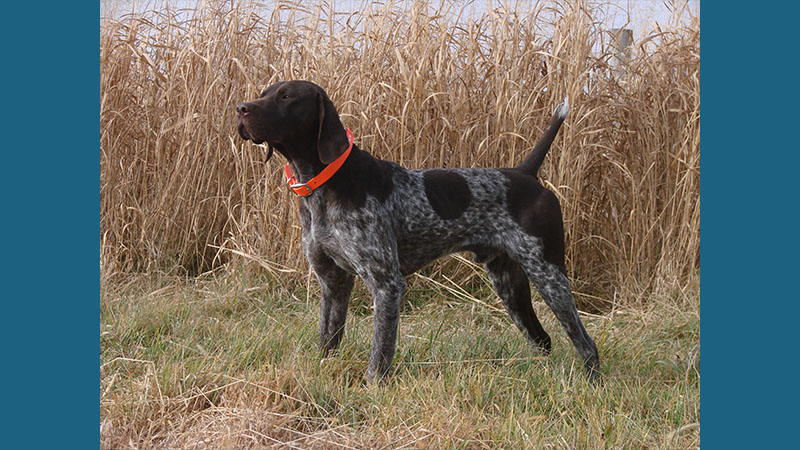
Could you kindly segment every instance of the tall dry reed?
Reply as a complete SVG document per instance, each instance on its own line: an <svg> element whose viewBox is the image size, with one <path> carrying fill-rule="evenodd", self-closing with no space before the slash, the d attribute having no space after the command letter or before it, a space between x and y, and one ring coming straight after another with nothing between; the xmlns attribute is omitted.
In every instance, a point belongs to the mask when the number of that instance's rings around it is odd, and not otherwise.
<svg viewBox="0 0 800 450"><path fill-rule="evenodd" d="M301 281L308 271L301 250L295 200L282 183L280 156L264 164L265 149L241 141L235 134L234 105L255 96L263 86L285 79L309 79L324 87L363 149L408 167L505 167L519 164L541 134L555 106L568 94L571 112L546 159L540 178L561 199L566 231L568 269L582 304L602 305L619 294L631 301L657 289L680 289L697 273L699 249L699 22L673 24L635 41L633 57L623 78L610 71L609 34L599 21L599 5L586 1L541 3L525 12L500 8L472 18L456 6L430 7L423 2L366 4L356 13L342 13L325 4L312 6L282 1L268 8L237 2L212 2L190 12L164 9L101 22L101 264L104 274L182 268L193 275L231 261L249 261L288 280ZM434 268L466 280L475 272L453 259Z"/></svg>

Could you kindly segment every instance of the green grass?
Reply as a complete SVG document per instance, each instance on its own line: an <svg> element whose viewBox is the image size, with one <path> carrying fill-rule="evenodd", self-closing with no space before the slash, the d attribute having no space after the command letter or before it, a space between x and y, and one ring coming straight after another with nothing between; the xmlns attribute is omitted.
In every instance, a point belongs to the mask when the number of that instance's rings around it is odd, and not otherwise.
<svg viewBox="0 0 800 450"><path fill-rule="evenodd" d="M550 311L535 297L534 308L553 339L553 353L547 358L530 349L489 290L479 287L471 294L485 303L456 299L414 283L403 302L397 355L390 378L379 386L366 386L364 380L371 335L372 317L363 287L355 290L343 345L334 356L321 361L317 351L318 295L313 282L308 293L278 288L271 280L230 274L189 281L152 277L104 283L101 294L101 443L104 448L136 447L152 448L201 446L247 448L399 448L690 448L699 446L699 302L696 289L677 298L650 299L646 310L618 309L602 315L582 316L600 351L604 383L592 386L585 379L578 356Z"/></svg>

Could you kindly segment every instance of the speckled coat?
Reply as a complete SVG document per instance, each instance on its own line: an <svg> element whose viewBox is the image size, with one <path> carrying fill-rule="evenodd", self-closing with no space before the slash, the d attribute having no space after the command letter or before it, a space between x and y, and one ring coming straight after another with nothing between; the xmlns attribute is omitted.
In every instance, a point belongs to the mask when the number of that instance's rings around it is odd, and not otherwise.
<svg viewBox="0 0 800 450"><path fill-rule="evenodd" d="M513 321L533 347L549 353L552 341L539 322L531 304L529 279L558 319L583 360L589 379L595 379L600 364L596 347L579 318L565 269L562 215L557 197L539 183L536 174L569 109L566 101L558 106L546 131L524 162L514 169L445 169L407 170L394 163L379 160L354 145L346 161L336 174L309 196L298 199L304 252L321 285L320 344L323 355L336 348L342 337L355 274L363 280L373 298L375 312L372 347L367 372L368 381L376 381L386 375L395 352L401 298L407 286L404 277L438 258L459 251L471 251L484 268ZM237 106L239 135L258 143L264 142L285 156L300 182L311 179L345 150L348 141L336 110L321 87L305 81L279 82L267 88L258 99Z"/></svg>

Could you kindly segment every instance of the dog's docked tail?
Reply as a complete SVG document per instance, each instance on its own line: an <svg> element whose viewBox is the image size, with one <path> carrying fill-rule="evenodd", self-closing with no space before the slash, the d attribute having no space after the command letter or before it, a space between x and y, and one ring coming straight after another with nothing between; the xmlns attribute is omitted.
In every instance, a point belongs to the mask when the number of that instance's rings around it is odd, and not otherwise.
<svg viewBox="0 0 800 450"><path fill-rule="evenodd" d="M549 125L535 145L533 149L529 155L517 168L531 175L536 176L553 141L560 127L567 116L569 111L568 97L565 97L564 101L556 107L554 114Z"/></svg>

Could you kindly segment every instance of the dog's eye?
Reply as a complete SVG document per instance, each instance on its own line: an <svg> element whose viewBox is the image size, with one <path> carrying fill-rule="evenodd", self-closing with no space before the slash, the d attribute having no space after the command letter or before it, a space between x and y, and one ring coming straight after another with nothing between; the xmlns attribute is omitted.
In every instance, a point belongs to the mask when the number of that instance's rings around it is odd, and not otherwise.
<svg viewBox="0 0 800 450"><path fill-rule="evenodd" d="M286 100L290 98L291 97L287 94L284 94L280 97L282 100Z"/></svg>

